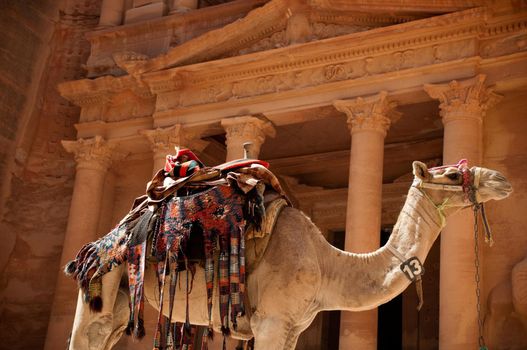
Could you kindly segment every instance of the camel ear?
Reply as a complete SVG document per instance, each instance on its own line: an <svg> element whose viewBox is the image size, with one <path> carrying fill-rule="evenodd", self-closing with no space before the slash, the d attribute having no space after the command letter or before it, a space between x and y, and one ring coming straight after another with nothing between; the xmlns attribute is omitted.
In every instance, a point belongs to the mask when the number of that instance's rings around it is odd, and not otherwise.
<svg viewBox="0 0 527 350"><path fill-rule="evenodd" d="M415 177L423 181L425 181L430 180L431 176L426 165L426 164L423 163L419 161L414 161L412 165L413 165L413 173Z"/></svg>

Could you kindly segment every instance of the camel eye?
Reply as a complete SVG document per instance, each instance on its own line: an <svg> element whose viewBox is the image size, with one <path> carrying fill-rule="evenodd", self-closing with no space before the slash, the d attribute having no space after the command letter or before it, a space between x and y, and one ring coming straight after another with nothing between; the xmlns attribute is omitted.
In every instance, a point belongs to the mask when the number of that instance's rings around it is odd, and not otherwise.
<svg viewBox="0 0 527 350"><path fill-rule="evenodd" d="M458 173L449 173L451 174L446 174L446 178L447 177L451 180L459 180L460 176L460 174Z"/></svg>

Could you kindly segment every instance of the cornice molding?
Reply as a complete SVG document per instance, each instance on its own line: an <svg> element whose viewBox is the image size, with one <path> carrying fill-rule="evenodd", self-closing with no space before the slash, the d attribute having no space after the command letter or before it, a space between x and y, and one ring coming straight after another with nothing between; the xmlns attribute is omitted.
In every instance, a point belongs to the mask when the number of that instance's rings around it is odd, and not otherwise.
<svg viewBox="0 0 527 350"><path fill-rule="evenodd" d="M309 0L312 6L336 8L344 11L352 9L357 11L386 12L393 12L397 11L409 13L417 12L420 13L436 13L458 11L469 8L486 5L484 0L415 0L411 1L389 0L370 0L366 1L356 0Z"/></svg>

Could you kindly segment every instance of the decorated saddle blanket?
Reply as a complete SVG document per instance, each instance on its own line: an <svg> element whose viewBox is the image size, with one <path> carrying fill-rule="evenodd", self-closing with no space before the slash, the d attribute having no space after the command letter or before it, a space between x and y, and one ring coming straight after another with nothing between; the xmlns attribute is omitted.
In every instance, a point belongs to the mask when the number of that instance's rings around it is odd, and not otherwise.
<svg viewBox="0 0 527 350"><path fill-rule="evenodd" d="M211 313L214 282L219 286L219 309L223 334L228 335L230 326L236 330L238 317L244 314L245 272L246 265L245 254L246 228L251 227L250 233L252 237L263 229L269 230L269 220L264 221L265 211L263 197L266 187L277 192L281 198L285 198L278 182L272 173L260 164L254 166L241 168L227 174L224 179L200 192L180 197L177 191L165 196L159 190L155 193L165 197L152 208L143 204L135 208L109 233L95 242L88 243L80 250L75 259L66 266L66 273L72 275L78 282L91 309L97 311L102 310L102 276L120 264L127 262L130 297L130 317L127 333L139 338L145 335L143 316L144 302L144 271L147 260L152 263L158 277L160 308L158 323L154 341L154 349L173 349L178 344L190 349L192 331L188 319L188 302L187 307L187 320L180 330L175 330L171 319L163 316L164 286L168 284L168 314L172 314L177 281L182 273L186 273L186 278L193 278L194 266L189 252L197 247L191 245L192 237L199 237L201 262L205 271L209 325L206 333L212 335ZM215 265L218 270L218 281L214 281ZM206 349L206 335L201 348Z"/></svg>

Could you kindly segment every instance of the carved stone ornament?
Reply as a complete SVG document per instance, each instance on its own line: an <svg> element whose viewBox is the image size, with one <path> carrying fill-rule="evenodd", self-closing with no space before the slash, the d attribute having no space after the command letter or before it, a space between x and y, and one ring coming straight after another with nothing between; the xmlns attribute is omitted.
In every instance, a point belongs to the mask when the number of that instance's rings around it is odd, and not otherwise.
<svg viewBox="0 0 527 350"><path fill-rule="evenodd" d="M146 62L149 58L148 56L143 54L131 51L125 51L121 52L117 52L112 55L113 59L118 67L126 71L128 71L134 68L139 64Z"/></svg>
<svg viewBox="0 0 527 350"><path fill-rule="evenodd" d="M252 116L244 116L224 119L220 122L226 132L226 142L227 148L237 148L242 146L246 142L252 142L253 146L253 153L258 154L261 146L265 140L266 136L274 137L276 133L275 129L270 121Z"/></svg>
<svg viewBox="0 0 527 350"><path fill-rule="evenodd" d="M75 141L63 140L61 142L66 151L74 154L75 161L77 162L77 170L82 169L87 169L105 171L110 167L112 160L120 155L114 150L116 144L110 144L100 136L95 136L94 138L86 139L79 139Z"/></svg>
<svg viewBox="0 0 527 350"><path fill-rule="evenodd" d="M447 84L428 84L423 87L430 97L439 100L443 123L458 119L476 119L481 122L487 110L492 107L500 101L502 97L492 91L492 89L485 86L485 81L486 77L483 73L473 78L461 81L454 80Z"/></svg>
<svg viewBox="0 0 527 350"><path fill-rule="evenodd" d="M208 142L201 140L199 133L185 130L181 124L175 124L174 126L163 128L159 128L151 130L141 130L140 134L144 135L150 142L151 148L154 154L163 154L163 156L174 152L176 146L181 147L186 147L199 152L203 151L208 144Z"/></svg>
<svg viewBox="0 0 527 350"><path fill-rule="evenodd" d="M385 136L391 124L397 121L401 116L400 112L395 111L396 103L388 100L388 94L385 90L376 95L367 97L361 97L349 100L337 100L332 103L338 111L346 113L349 126L352 134L361 131L374 131L382 133Z"/></svg>

